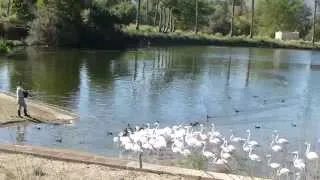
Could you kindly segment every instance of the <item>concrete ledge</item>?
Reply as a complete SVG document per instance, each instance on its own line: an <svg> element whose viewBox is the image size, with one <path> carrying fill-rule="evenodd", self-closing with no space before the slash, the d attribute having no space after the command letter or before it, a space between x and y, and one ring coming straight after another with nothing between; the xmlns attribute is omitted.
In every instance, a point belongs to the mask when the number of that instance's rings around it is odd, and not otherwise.
<svg viewBox="0 0 320 180"><path fill-rule="evenodd" d="M156 165L154 164L143 163L143 169L138 168L138 163L132 161L115 158L94 155L92 154L66 150L46 148L42 147L37 147L25 145L20 145L0 144L0 152L30 155L50 159L64 161L79 163L92 164L122 169L159 174L163 174L176 175L188 178L197 179L203 179L226 180L263 180L267 179L242 176L227 174L211 172L207 172L189 169L167 166Z"/></svg>

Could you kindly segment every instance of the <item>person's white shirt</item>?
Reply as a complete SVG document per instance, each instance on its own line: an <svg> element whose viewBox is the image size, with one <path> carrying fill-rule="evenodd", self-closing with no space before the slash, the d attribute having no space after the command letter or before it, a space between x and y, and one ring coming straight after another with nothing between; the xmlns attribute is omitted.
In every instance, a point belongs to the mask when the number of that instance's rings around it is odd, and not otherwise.
<svg viewBox="0 0 320 180"><path fill-rule="evenodd" d="M21 86L18 86L17 89L16 93L17 97L17 99L22 98L24 98L23 90Z"/></svg>

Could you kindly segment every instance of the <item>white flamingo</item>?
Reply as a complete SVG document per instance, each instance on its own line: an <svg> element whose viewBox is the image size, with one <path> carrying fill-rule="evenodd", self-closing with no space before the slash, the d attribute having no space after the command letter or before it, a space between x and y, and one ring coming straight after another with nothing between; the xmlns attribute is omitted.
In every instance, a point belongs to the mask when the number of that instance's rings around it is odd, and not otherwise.
<svg viewBox="0 0 320 180"><path fill-rule="evenodd" d="M261 162L261 160L260 156L256 155L258 154L254 154L252 153L253 149L252 146L249 151L249 155L248 156L251 161Z"/></svg>
<svg viewBox="0 0 320 180"><path fill-rule="evenodd" d="M277 174L277 176L281 177L282 176L286 176L288 179L288 177L290 170L287 168L280 168L282 169L278 169Z"/></svg>
<svg viewBox="0 0 320 180"><path fill-rule="evenodd" d="M275 152L278 152L282 150L282 146L281 146L277 144L275 144L275 138L276 138L273 134L273 139L270 145L272 150Z"/></svg>
<svg viewBox="0 0 320 180"><path fill-rule="evenodd" d="M275 142L278 144L282 144L280 145L284 144L288 144L288 140L284 138L279 138L278 130L277 132L276 130L274 131L275 137Z"/></svg>
<svg viewBox="0 0 320 180"><path fill-rule="evenodd" d="M272 169L274 170L274 175L273 176L277 175L278 173L278 169L280 168L280 164L279 163L271 162L272 157L271 154L267 154L269 155L266 155L267 160L268 159L267 163L268 161L268 166Z"/></svg>
<svg viewBox="0 0 320 180"><path fill-rule="evenodd" d="M204 129L204 125L202 124L200 124L200 128L201 128L200 132L195 133L200 137L200 138L203 142L204 141L208 139L208 136L207 135L203 133Z"/></svg>
<svg viewBox="0 0 320 180"><path fill-rule="evenodd" d="M206 145L207 144L203 143L203 147L202 151L203 157L204 155L207 159L211 158L215 158L217 156L213 153L208 151L205 151Z"/></svg>
<svg viewBox="0 0 320 180"><path fill-rule="evenodd" d="M246 142L247 142L249 146L255 147L253 146L257 146L260 144L258 142L254 140L250 140L251 138L251 132L249 129L246 131L248 134Z"/></svg>
<svg viewBox="0 0 320 180"><path fill-rule="evenodd" d="M215 137L211 134L209 134L209 142L216 145L220 144L222 142L220 138L219 137Z"/></svg>
<svg viewBox="0 0 320 180"><path fill-rule="evenodd" d="M217 158L213 160L213 163L216 165L225 165L229 162L225 159L223 158Z"/></svg>
<svg viewBox="0 0 320 180"><path fill-rule="evenodd" d="M272 157L271 154L269 154L265 156L268 158L268 166L271 167L271 168L276 170L277 169L280 167L280 163L271 162Z"/></svg>
<svg viewBox="0 0 320 180"><path fill-rule="evenodd" d="M232 129L231 132L232 133L229 139L230 141L236 143L243 142L246 140L244 139L243 138L234 136Z"/></svg>
<svg viewBox="0 0 320 180"><path fill-rule="evenodd" d="M223 149L220 153L221 158L226 160L231 158L232 157L230 153L226 152L224 152Z"/></svg>
<svg viewBox="0 0 320 180"><path fill-rule="evenodd" d="M306 143L306 150L305 155L307 158L309 160L314 161L312 160L317 160L319 157L317 153L315 152L310 152L311 144L310 143Z"/></svg>
<svg viewBox="0 0 320 180"><path fill-rule="evenodd" d="M210 134L214 137L222 137L221 133L217 131L215 131L215 124L213 123L211 124L212 128Z"/></svg>
<svg viewBox="0 0 320 180"><path fill-rule="evenodd" d="M251 148L251 147L248 143L247 141L243 144L242 148L244 152L249 152Z"/></svg>
<svg viewBox="0 0 320 180"><path fill-rule="evenodd" d="M224 142L221 146L221 148L224 152L231 153L236 149L233 145L228 145L228 143L226 139L224 137L223 139Z"/></svg>
<svg viewBox="0 0 320 180"><path fill-rule="evenodd" d="M291 153L294 154L293 164L295 168L296 168L301 171L303 171L305 168L305 164L302 158L301 160L299 157L299 153L298 151L294 151L294 152Z"/></svg>
<svg viewBox="0 0 320 180"><path fill-rule="evenodd" d="M171 147L172 152L175 153L181 153L182 150L180 150L182 149L176 146L176 142L174 142Z"/></svg>
<svg viewBox="0 0 320 180"><path fill-rule="evenodd" d="M189 156L191 153L192 152L188 149L183 149L182 151L181 149L181 154L183 154L185 156Z"/></svg>

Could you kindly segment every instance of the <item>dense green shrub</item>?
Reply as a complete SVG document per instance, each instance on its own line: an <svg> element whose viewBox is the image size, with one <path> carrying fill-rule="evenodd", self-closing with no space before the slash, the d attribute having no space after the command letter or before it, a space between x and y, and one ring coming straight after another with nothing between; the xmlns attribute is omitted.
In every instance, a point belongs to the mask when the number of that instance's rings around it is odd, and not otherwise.
<svg viewBox="0 0 320 180"><path fill-rule="evenodd" d="M120 2L120 3L113 6L112 5L111 12L118 17L121 22L121 24L123 24L127 25L134 21L136 17L136 6L130 1L128 2Z"/></svg>
<svg viewBox="0 0 320 180"><path fill-rule="evenodd" d="M6 54L10 52L14 45L11 41L3 40L5 39L0 39L0 54Z"/></svg>

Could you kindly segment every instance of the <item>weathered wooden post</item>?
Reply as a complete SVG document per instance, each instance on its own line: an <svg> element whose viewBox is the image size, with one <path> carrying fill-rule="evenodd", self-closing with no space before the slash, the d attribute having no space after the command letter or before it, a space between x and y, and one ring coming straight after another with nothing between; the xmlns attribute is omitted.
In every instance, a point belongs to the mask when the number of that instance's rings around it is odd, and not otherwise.
<svg viewBox="0 0 320 180"><path fill-rule="evenodd" d="M141 170L143 166L142 165L142 154L144 153L140 152L139 155L139 167Z"/></svg>

